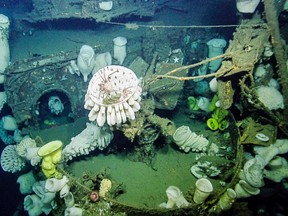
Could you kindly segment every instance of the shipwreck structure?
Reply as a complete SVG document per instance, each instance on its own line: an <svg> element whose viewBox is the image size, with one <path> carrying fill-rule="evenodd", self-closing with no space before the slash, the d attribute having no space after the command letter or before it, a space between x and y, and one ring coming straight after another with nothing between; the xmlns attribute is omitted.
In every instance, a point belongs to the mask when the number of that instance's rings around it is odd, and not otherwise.
<svg viewBox="0 0 288 216"><path fill-rule="evenodd" d="M114 18L135 16L144 17L153 17L156 11L165 6L166 3L171 0L160 0L156 1L144 0L112 0L108 1L100 0L69 0L65 1L57 0L33 0L33 10L24 17L20 17L16 18L23 21L24 20L33 23L44 21L54 20L61 19L69 19L73 18L80 19L89 19L94 20L98 22L110 21Z"/></svg>
<svg viewBox="0 0 288 216"><path fill-rule="evenodd" d="M162 41L156 43L157 37L150 37L149 32L144 35L139 52L131 53L127 65L139 77L143 77L143 91L140 111L135 113L136 118L118 125L109 124L114 131L121 131L130 143L135 144L138 154L147 160L149 165L154 169L152 160L156 151L153 145L160 136L165 138L173 136L176 128L173 122L157 115L154 111L158 109L168 111L175 109L184 87L184 81L205 78L217 77L217 92L220 103L220 108L224 110L237 109L240 114L237 120L229 114L230 126L226 128L228 133L222 135L226 137L227 144L219 143L219 149L225 149L225 154L215 157L228 157L227 163L223 173L218 179L215 175L213 180L221 186L201 205L192 202L183 208L147 208L146 203L139 207L120 202L115 198L118 194L118 187L114 192L115 197L109 197L102 202L112 203L111 209L116 212L124 212L130 215L189 215L193 214L204 215L210 214L215 215L230 209L236 198L237 187L246 187L255 189L245 197L254 195L260 192L259 188L264 185L262 176L264 168L271 159L280 152L276 145L276 152L262 168L254 167L256 174L246 167L250 164L246 162L243 169L244 153L245 145L260 145L265 151L275 144L279 134L283 137L288 137L287 111L288 81L286 63L286 50L282 48L283 42L280 36L277 20L278 10L272 1L264 0L266 19L259 19L243 20L236 29L225 53L190 65L182 65L184 56L182 50L163 45ZM17 122L22 128L31 127L35 130L40 130L45 116L49 111L49 98L53 97L63 102L64 117L72 121L87 116L88 112L84 110L85 94L89 84L68 70L71 61L77 58L77 52L62 52L47 56L38 56L14 63L5 70L6 80L4 84L8 103ZM126 16L153 16L156 10L171 2L167 0L154 1L130 0L123 1L117 0L110 1L74 0L61 1L57 0L33 0L34 9L20 20L32 23L62 19L91 19L97 22L109 22L114 18ZM275 57L278 67L274 75L281 79L282 90L284 99L284 109L273 112L263 105L256 93L256 83L253 76L255 66L271 56ZM99 176L93 178L86 173L81 178L73 180L73 190L83 208L88 214L92 214L98 209L96 204L88 201L87 194L93 191ZM224 61L217 71L198 76L189 76L189 70L209 63L220 58ZM252 177L261 176L261 184L251 185L249 181L250 173ZM184 194L192 200L195 187L193 186ZM155 34L169 35L165 30L158 30ZM221 131L217 135L213 134L210 138L219 139ZM259 140L259 133L261 138L269 136L268 140ZM105 84L95 82L99 88ZM252 159L253 164L257 162L256 156ZM139 53L144 53L151 56L140 56ZM117 72L112 80L118 80ZM74 178L62 170L70 179ZM94 47L96 52L104 51ZM57 215L66 207L62 206ZM265 55L267 51L271 51L271 55ZM163 139L162 143L168 144L167 140ZM243 186L243 180L249 182ZM285 147L288 143L285 139ZM222 202L228 205L223 206Z"/></svg>

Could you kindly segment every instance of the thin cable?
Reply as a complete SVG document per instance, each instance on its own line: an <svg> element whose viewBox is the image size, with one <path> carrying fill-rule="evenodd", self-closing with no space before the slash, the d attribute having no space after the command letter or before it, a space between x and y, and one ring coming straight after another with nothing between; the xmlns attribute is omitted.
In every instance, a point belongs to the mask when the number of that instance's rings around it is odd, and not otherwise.
<svg viewBox="0 0 288 216"><path fill-rule="evenodd" d="M129 29L133 29L135 30L139 28L139 27L146 28L156 29L157 28L233 28L241 26L239 25L241 24L225 25L199 25L201 26L195 25L184 26L164 25L146 25L134 23L123 23L107 21L101 21L99 22L113 25L120 25L124 26ZM267 25L265 24L245 25L243 25L242 23L241 27L263 27L267 28Z"/></svg>

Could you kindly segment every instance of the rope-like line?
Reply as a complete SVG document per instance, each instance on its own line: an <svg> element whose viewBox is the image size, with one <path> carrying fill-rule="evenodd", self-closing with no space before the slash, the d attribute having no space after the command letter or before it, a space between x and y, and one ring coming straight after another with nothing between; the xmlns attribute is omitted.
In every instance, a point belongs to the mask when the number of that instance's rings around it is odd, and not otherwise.
<svg viewBox="0 0 288 216"><path fill-rule="evenodd" d="M233 28L238 27L241 25L241 27L263 27L267 28L267 25L265 24L246 25L236 24L226 25L199 25L201 26L195 25L182 26L168 25L148 25L133 23L123 23L108 21L99 21L102 23L114 25L119 25L124 26L129 29L138 29L139 27L144 28L149 28L153 29L160 28Z"/></svg>

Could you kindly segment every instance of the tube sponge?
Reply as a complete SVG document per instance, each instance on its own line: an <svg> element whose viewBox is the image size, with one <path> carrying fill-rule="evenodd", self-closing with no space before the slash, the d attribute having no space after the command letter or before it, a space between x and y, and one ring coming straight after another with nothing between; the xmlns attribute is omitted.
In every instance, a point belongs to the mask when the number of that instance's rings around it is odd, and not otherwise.
<svg viewBox="0 0 288 216"><path fill-rule="evenodd" d="M275 182L281 182L284 178L288 178L288 164L287 160L283 157L277 156L269 162L268 167L271 169L264 169L264 171L263 173L265 178Z"/></svg>
<svg viewBox="0 0 288 216"><path fill-rule="evenodd" d="M175 186L169 186L166 190L166 194L168 199L167 203L164 203L159 206L167 208L172 208L176 206L179 208L183 207L187 207L189 204L189 203L185 198L179 188Z"/></svg>
<svg viewBox="0 0 288 216"><path fill-rule="evenodd" d="M18 184L19 182L20 187L19 187L21 195L22 194L29 194L33 192L32 187L33 185L36 181L35 177L33 173L33 171L31 171L29 172L24 174L18 177L17 182Z"/></svg>
<svg viewBox="0 0 288 216"><path fill-rule="evenodd" d="M187 99L187 103L190 110L193 111L199 110L198 102L197 98L193 97L194 96L189 96Z"/></svg>

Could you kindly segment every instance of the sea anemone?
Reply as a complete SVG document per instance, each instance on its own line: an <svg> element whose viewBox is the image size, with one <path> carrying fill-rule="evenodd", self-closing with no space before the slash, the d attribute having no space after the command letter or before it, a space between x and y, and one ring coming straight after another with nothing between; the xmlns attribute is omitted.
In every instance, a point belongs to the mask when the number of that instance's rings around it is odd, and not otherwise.
<svg viewBox="0 0 288 216"><path fill-rule="evenodd" d="M97 191L92 191L90 195L90 201L94 203L98 201L99 201L99 195Z"/></svg>

